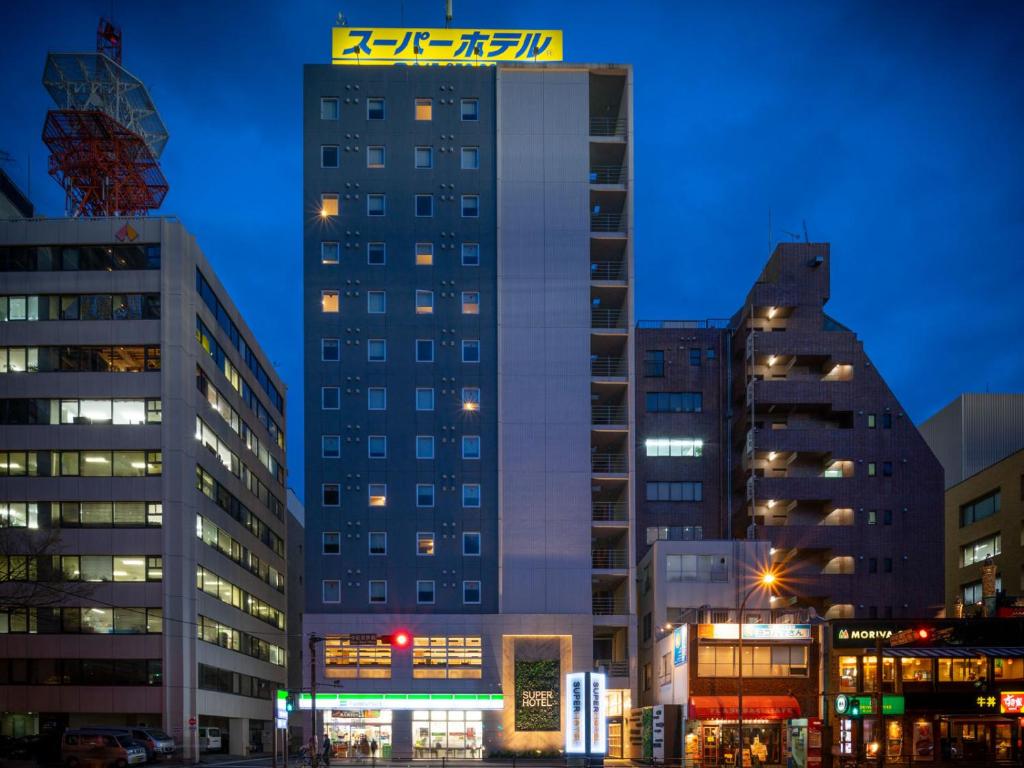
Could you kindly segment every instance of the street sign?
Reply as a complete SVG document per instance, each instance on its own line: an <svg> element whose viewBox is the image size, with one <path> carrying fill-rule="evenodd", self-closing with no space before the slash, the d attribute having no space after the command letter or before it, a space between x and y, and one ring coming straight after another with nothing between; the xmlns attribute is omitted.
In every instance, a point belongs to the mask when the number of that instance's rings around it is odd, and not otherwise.
<svg viewBox="0 0 1024 768"><path fill-rule="evenodd" d="M188 722L189 726L196 726L197 724L197 720L194 716L189 718Z"/></svg>
<svg viewBox="0 0 1024 768"><path fill-rule="evenodd" d="M374 646L377 644L378 634L374 633L358 633L349 635L349 641L350 645L355 646L369 645Z"/></svg>
<svg viewBox="0 0 1024 768"><path fill-rule="evenodd" d="M855 717L874 714L874 696L848 696L844 694L837 694L835 702L835 710L838 715L844 715L850 717ZM883 715L889 716L905 714L905 703L903 695L896 695L884 694L882 698L882 705Z"/></svg>

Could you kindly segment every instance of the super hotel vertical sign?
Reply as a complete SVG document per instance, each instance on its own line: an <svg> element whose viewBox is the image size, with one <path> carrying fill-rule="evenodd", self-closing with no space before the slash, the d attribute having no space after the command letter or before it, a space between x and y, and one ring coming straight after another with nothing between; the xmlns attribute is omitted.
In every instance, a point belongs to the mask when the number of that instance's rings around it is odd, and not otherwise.
<svg viewBox="0 0 1024 768"><path fill-rule="evenodd" d="M562 30L490 30L425 28L421 29L334 27L332 38L332 63L336 65L438 64L451 65L486 65L501 62L561 62L563 57Z"/></svg>
<svg viewBox="0 0 1024 768"><path fill-rule="evenodd" d="M567 722L566 727L566 754L576 754L603 755L607 750L607 729L606 676L600 673L570 673L566 679Z"/></svg>

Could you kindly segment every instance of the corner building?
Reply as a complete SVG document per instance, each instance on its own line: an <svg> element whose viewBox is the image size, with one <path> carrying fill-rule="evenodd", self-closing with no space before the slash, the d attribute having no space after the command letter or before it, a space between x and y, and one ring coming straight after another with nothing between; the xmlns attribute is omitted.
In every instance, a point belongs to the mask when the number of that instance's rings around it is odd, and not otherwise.
<svg viewBox="0 0 1024 768"><path fill-rule="evenodd" d="M630 377L632 356L631 73L629 67L562 64L499 65L490 67L349 66L307 65L304 78L304 279L306 390L306 611L303 632L320 635L317 672L325 724L338 756L357 755L364 738L379 743L382 756L479 758L500 750L556 750L564 744L564 674L600 668L608 672L611 750L622 753L622 720L635 680L631 523ZM386 635L401 629L413 636L411 649L400 650L352 635Z"/></svg>

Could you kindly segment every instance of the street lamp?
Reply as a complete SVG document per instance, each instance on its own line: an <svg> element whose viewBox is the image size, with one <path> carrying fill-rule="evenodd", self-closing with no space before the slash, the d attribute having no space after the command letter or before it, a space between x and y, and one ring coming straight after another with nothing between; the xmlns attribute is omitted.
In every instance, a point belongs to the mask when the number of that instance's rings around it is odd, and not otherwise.
<svg viewBox="0 0 1024 768"><path fill-rule="evenodd" d="M779 578L775 571L768 569L760 573L757 580L744 596L740 604L738 618L738 649L739 653L738 674L738 720L739 744L738 767L743 768L743 754L744 748L743 727L743 612L747 602L754 592L763 589L770 591L778 582Z"/></svg>

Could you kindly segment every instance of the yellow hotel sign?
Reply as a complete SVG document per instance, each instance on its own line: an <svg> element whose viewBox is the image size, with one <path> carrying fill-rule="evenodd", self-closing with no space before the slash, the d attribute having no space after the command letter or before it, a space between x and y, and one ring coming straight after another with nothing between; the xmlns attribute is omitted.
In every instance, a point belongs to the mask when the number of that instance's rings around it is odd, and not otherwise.
<svg viewBox="0 0 1024 768"><path fill-rule="evenodd" d="M423 29L335 27L333 31L332 50L332 63L338 65L436 64L449 65L486 65L501 62L561 62L563 55L562 30L488 30L427 28Z"/></svg>

